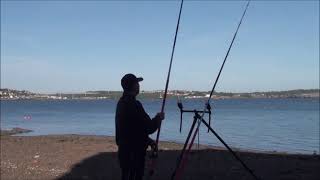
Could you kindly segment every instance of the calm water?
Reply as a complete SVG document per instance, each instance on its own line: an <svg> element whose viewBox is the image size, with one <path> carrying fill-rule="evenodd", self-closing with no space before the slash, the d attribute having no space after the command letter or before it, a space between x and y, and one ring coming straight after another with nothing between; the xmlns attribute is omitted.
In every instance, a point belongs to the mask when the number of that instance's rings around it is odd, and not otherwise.
<svg viewBox="0 0 320 180"><path fill-rule="evenodd" d="M309 154L315 151L319 154L319 99L230 99L228 100L217 100L212 103L213 111L213 118L212 125L215 130L230 146L239 148L261 150L289 152L292 153L304 153ZM114 135L115 129L114 118L116 101L112 100L70 100L66 101L28 100L20 100L16 101L1 101L1 127L4 129L19 127L34 130L34 132L25 135L69 134L102 135ZM192 114L184 114L183 132L179 134L179 122L180 114L175 100L168 100L166 106L166 119L163 124L160 139L178 142L184 142L192 121ZM200 143L220 146L224 146L211 134L207 133L205 127L201 125L200 132ZM153 116L160 110L161 100L143 100L142 102L146 110L150 116ZM204 100L183 100L185 109L203 109Z"/></svg>

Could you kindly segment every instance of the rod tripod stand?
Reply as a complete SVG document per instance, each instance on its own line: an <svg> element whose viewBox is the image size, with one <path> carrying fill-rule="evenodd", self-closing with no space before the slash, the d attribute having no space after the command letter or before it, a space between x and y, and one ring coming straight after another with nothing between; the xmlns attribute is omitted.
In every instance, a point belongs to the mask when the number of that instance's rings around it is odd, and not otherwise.
<svg viewBox="0 0 320 180"><path fill-rule="evenodd" d="M183 106L180 100L179 100L177 104L180 110L180 128L179 130L181 134L182 127L183 117L183 113L194 113L194 117L197 116L198 118L199 113L205 113L209 114L209 127L211 124L211 117L212 111L211 113L211 108L210 104L207 104L206 107L207 110L203 111L195 110L185 110L184 111ZM209 128L208 131L209 133Z"/></svg>
<svg viewBox="0 0 320 180"><path fill-rule="evenodd" d="M210 125L211 119L211 109L210 104L207 104L207 109L206 111L190 110L184 110L181 102L178 102L178 106L180 110L181 114L180 125L180 131L181 133L182 119L182 114L185 112L194 113L193 121L189 131L188 135L178 159L177 160L177 164L175 169L171 177L171 180L178 179L179 179L181 171L181 168L183 168L186 154L186 149L193 131L195 126L197 122L202 123L208 128L208 132L210 132L214 134L217 138L228 150L241 164L256 180L260 179L253 173L253 172L239 157L225 142L214 130ZM208 113L209 115L209 123L204 120L204 118L198 113ZM193 140L190 145L189 144L189 151L192 146Z"/></svg>

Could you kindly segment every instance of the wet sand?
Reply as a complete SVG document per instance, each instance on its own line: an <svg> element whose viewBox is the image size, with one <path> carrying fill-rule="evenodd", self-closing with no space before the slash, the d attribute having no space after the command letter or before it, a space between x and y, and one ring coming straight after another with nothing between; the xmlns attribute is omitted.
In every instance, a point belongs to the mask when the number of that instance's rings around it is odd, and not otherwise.
<svg viewBox="0 0 320 180"><path fill-rule="evenodd" d="M120 179L120 170L117 159L117 148L113 137L99 136L61 135L54 136L34 136L30 137L18 136L1 136L1 180L10 179L39 179L43 180L48 179L106 179L115 180ZM316 180L320 179L320 159L319 155L292 155L280 153L237 151L237 153L240 157L254 172L259 177L263 180ZM206 146L201 146L199 150L195 148L191 153L181 179L207 180L205 179L230 180L248 180L253 179L250 175L232 155L225 149ZM166 142L161 142L159 156L156 171L152 179L155 180L161 180L170 179L172 173L182 146L181 144Z"/></svg>

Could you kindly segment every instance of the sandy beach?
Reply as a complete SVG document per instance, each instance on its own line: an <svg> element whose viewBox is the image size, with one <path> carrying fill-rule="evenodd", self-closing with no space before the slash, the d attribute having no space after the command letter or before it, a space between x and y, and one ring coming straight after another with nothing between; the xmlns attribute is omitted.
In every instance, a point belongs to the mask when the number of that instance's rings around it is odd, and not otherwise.
<svg viewBox="0 0 320 180"><path fill-rule="evenodd" d="M63 135L55 135L53 136L34 136L30 137L20 136L1 136L1 179L63 179L110 179L115 180L120 179L120 170L118 164L116 152L117 148L113 137L99 136ZM253 152L241 152L237 151L237 153L255 173L258 176L262 179L283 180L299 180L304 179L308 180L319 179L320 175L320 159L318 155L291 155L283 153ZM250 179L254 179L244 169L239 162L235 160L231 154L227 151L222 149L206 146L201 146L199 150L197 148L192 151L189 157L188 162L183 174L183 179L217 179L221 180ZM153 178L158 180L169 179L176 164L176 161L182 147L181 143L161 142L159 156L157 163L157 168Z"/></svg>

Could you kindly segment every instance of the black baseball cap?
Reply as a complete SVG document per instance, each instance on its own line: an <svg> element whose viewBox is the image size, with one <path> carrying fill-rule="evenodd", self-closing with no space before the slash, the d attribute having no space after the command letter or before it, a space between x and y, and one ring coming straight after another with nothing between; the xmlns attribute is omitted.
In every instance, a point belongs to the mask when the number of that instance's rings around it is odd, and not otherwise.
<svg viewBox="0 0 320 180"><path fill-rule="evenodd" d="M133 74L129 73L129 74L124 75L121 80L121 85L124 90L130 90L134 84L139 82L144 80L143 79L142 77L137 77Z"/></svg>

